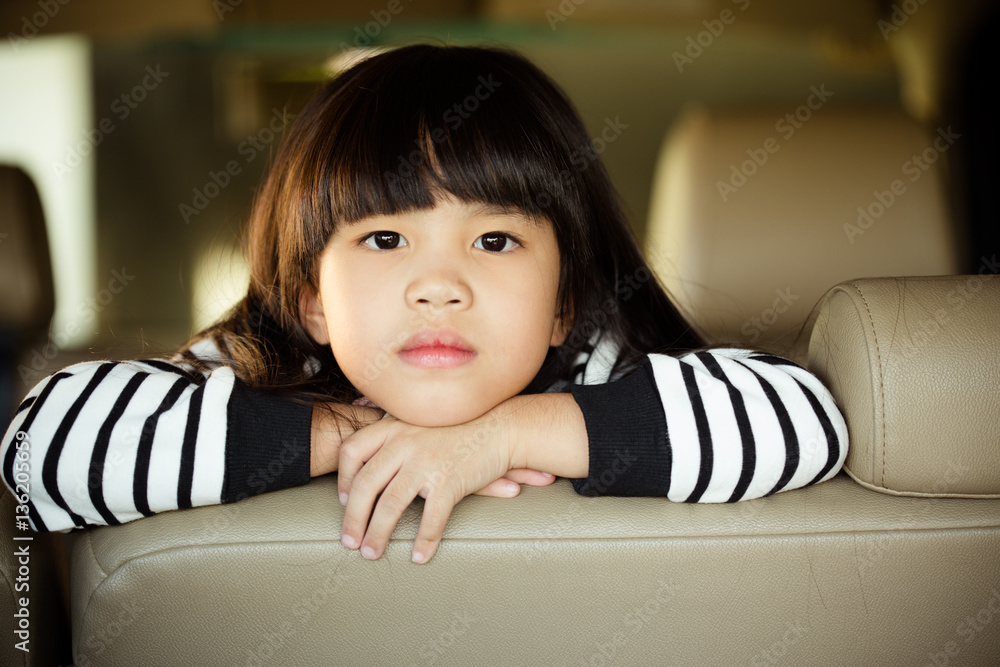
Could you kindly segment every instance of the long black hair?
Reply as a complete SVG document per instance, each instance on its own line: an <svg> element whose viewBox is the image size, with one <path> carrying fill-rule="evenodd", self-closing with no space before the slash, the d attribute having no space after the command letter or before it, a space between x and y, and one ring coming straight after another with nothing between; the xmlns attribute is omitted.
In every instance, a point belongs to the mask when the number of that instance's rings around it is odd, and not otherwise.
<svg viewBox="0 0 1000 667"><path fill-rule="evenodd" d="M238 375L252 385L328 401L349 402L361 396L341 372L330 348L313 342L300 322L299 297L303 289L317 287L318 257L338 225L376 214L393 214L435 206L435 193L447 192L463 202L484 203L548 219L553 224L560 251L559 310L573 326L564 344L550 350L538 374L522 393L537 393L571 377L577 354L588 350L595 331L611 338L622 351L612 372L626 373L648 352L676 354L705 345L676 309L644 259L615 189L578 114L560 88L526 57L502 48L417 44L390 50L356 64L322 87L292 124L255 199L248 231L248 256L252 276L247 296L220 322L191 340L211 337L223 347Z"/></svg>

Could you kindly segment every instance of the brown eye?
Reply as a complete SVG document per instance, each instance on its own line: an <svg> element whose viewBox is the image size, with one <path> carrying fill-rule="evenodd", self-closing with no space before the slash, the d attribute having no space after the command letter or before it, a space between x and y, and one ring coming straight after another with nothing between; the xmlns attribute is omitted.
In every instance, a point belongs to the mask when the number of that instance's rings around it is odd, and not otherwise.
<svg viewBox="0 0 1000 667"><path fill-rule="evenodd" d="M514 247L520 244L511 236L505 233L499 232L491 232L480 236L477 240L477 247L490 252L497 253L510 252ZM483 241L481 245L478 245L479 241Z"/></svg>
<svg viewBox="0 0 1000 667"><path fill-rule="evenodd" d="M370 234L363 239L363 243L369 247L378 250L388 250L407 245L404 239L398 233L385 231L377 231ZM374 240L374 245L370 242Z"/></svg>

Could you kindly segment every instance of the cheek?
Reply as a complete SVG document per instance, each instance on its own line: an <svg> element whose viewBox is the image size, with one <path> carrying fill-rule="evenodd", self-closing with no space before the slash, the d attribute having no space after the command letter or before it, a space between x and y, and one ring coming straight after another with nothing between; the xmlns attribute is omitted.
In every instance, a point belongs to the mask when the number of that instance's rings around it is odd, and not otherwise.
<svg viewBox="0 0 1000 667"><path fill-rule="evenodd" d="M341 271L328 275L323 285L323 303L333 351L339 362L346 361L365 353L366 343L372 343L374 333L383 330L378 325L378 316L382 312L377 306L382 297L377 294L377 286L370 280L353 278L354 274L349 271Z"/></svg>
<svg viewBox="0 0 1000 667"><path fill-rule="evenodd" d="M534 362L540 354L543 360L548 348L555 319L555 298L556 284L550 284L551 276L541 267L534 266L522 273L523 278L509 292L511 300L507 308L501 310L518 314L504 319L503 326L517 331L517 346L523 354L528 354ZM512 347L516 344L511 340Z"/></svg>

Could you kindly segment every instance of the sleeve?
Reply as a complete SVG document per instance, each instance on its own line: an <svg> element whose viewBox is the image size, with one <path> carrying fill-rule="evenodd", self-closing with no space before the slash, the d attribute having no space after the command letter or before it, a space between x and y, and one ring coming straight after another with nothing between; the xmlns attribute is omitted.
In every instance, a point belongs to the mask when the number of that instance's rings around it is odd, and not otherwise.
<svg viewBox="0 0 1000 667"><path fill-rule="evenodd" d="M573 481L576 491L584 495L660 496L680 502L731 502L761 497L827 480L840 470L846 457L848 442L846 423L829 390L809 371L781 357L741 349L711 349L675 357L650 353L635 371L615 381L571 385L570 390L584 415L590 446L588 478ZM608 354L601 358L599 345L591 360L606 369Z"/></svg>
<svg viewBox="0 0 1000 667"><path fill-rule="evenodd" d="M225 365L198 374L182 363L155 360L126 362L87 362L71 366L40 381L20 404L0 446L1 477L25 509L35 531L60 531L95 525L115 525L167 510L228 502L272 490L307 483L310 472L311 407L288 402L247 386Z"/></svg>

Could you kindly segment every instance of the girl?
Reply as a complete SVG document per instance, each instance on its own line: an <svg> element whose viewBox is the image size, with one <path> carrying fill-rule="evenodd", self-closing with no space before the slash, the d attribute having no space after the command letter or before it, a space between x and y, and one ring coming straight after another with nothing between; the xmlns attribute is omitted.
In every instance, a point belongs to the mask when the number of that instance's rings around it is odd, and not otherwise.
<svg viewBox="0 0 1000 667"><path fill-rule="evenodd" d="M638 248L609 179L576 112L551 80L521 56L499 49L414 45L384 53L353 66L322 89L293 124L255 201L249 229L251 279L247 295L225 320L198 335L170 361L83 362L48 377L28 393L4 438L0 461L5 482L22 500L36 530L58 530L123 522L171 509L218 503L304 483L311 477L339 470L343 544L378 559L403 511L418 495L426 499L412 559L424 563L434 555L452 507L467 494L516 496L518 483L543 484L564 475L582 495L655 495L686 502L729 502L754 498L827 480L839 471L847 451L846 425L829 392L808 371L777 357L737 349L706 349L659 286ZM30 483L18 487L14 469L30 462Z"/></svg>

